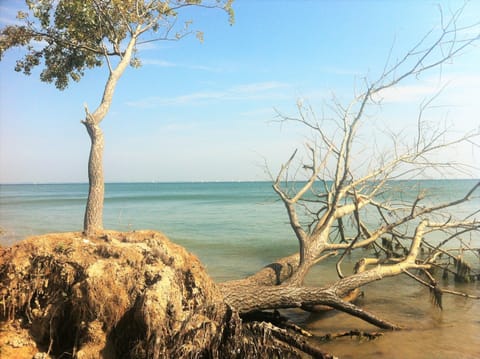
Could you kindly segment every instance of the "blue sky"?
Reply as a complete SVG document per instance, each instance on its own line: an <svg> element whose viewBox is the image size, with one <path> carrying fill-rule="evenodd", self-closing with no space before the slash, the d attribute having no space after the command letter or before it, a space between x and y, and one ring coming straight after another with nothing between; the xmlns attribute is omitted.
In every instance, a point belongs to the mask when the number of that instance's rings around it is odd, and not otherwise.
<svg viewBox="0 0 480 359"><path fill-rule="evenodd" d="M320 113L334 92L341 101L348 102L364 76L373 79L381 73L393 44L391 59L399 58L428 31L439 24L438 2L429 1L349 1L237 0L234 4L236 23L230 26L226 15L220 11L197 9L184 15L194 20L194 27L205 32L205 42L199 43L194 36L175 42L157 42L141 48L139 56L144 65L139 69L129 68L118 84L110 112L102 124L106 137L105 160L105 181L164 181L267 180L265 160L273 171L305 142L305 132L294 126L282 126L275 122L275 108L288 115L294 115L297 99L307 101ZM13 71L15 60L22 52L11 49L0 63L0 183L33 182L86 182L89 139L81 122L84 114L83 103L93 110L98 104L107 74L105 68L89 71L80 83L72 83L64 92L38 80L38 70L28 77ZM452 133L460 133L480 126L480 49L478 45L439 70L427 73L418 80L406 82L386 96L385 105L365 122L365 136L384 126L398 130L414 124L421 101L432 95L444 84L449 84L436 101L440 106L431 113L432 121L443 121L450 125ZM478 146L467 145L453 148L446 156L474 165L479 161ZM19 1L0 1L0 27L10 23L23 3ZM480 20L480 1L471 1L462 20L469 24ZM459 1L440 1L445 13L464 4ZM480 177L479 168L471 170L473 177Z"/></svg>

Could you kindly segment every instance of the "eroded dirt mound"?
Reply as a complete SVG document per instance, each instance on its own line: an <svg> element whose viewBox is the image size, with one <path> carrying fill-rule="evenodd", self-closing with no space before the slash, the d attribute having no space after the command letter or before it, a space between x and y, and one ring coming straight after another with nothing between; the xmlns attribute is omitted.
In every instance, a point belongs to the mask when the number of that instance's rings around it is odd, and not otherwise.
<svg viewBox="0 0 480 359"><path fill-rule="evenodd" d="M141 359L178 358L295 358L303 357L332 358L307 342L304 336L255 319L243 322L236 311L226 304L220 291L207 274L198 259L160 233L152 231L120 232L106 231L94 238L86 238L80 233L65 233L31 237L12 247L0 249L0 357L11 358L126 358Z"/></svg>
<svg viewBox="0 0 480 359"><path fill-rule="evenodd" d="M190 254L158 232L142 231L128 233L106 232L97 238L84 238L81 233L53 234L29 238L13 247L0 249L0 314L2 321L0 347L15 349L12 340L25 340L17 345L19 356L23 349L31 359L32 337L39 351L48 352L54 357L105 358L124 357L140 358L221 356L219 351L236 349L225 347L230 337L234 336L240 321L224 303L221 295L196 257Z"/></svg>

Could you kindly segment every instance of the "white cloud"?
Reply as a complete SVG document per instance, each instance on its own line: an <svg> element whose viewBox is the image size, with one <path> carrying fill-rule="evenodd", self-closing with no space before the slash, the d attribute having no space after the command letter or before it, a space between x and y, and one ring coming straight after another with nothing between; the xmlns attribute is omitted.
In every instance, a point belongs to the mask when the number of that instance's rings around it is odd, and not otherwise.
<svg viewBox="0 0 480 359"><path fill-rule="evenodd" d="M350 69L333 66L322 66L319 70L327 74L338 75L358 76L362 74L361 71L357 70Z"/></svg>
<svg viewBox="0 0 480 359"><path fill-rule="evenodd" d="M174 63L162 60L156 59L141 59L142 66L143 65L152 65L160 67L177 67L178 65Z"/></svg>
<svg viewBox="0 0 480 359"><path fill-rule="evenodd" d="M244 94L253 92L256 93L272 90L282 88L288 87L288 85L280 82L272 81L271 82L267 82L253 83L244 85L240 85L230 88L230 92L236 93L240 93Z"/></svg>
<svg viewBox="0 0 480 359"><path fill-rule="evenodd" d="M16 18L18 10L22 7L23 7L23 4L20 4L20 8L16 3L16 7L0 6L0 24L7 25L18 25L22 24L22 22Z"/></svg>
<svg viewBox="0 0 480 359"><path fill-rule="evenodd" d="M419 103L424 100L440 94L438 103L444 103L445 98L450 103L454 103L460 105L466 102L471 103L472 96L478 97L480 89L480 74L452 74L440 77L436 76L414 84L399 85L384 89L375 98L381 99L383 103L410 103L415 102Z"/></svg>
<svg viewBox="0 0 480 359"><path fill-rule="evenodd" d="M136 47L138 51L143 51L158 50L158 46L153 42L144 42L142 43L137 43L137 45Z"/></svg>
<svg viewBox="0 0 480 359"><path fill-rule="evenodd" d="M9 25L19 25L21 24L20 21L17 20L4 17L0 17L0 24Z"/></svg>
<svg viewBox="0 0 480 359"><path fill-rule="evenodd" d="M282 98L285 96L282 91L290 86L280 82L270 81L272 82L264 82L241 85L231 87L222 91L204 91L171 97L152 97L137 101L127 102L127 106L146 108L150 107L200 104L219 101L233 101L252 100Z"/></svg>
<svg viewBox="0 0 480 359"><path fill-rule="evenodd" d="M242 117L242 118L251 119L261 118L266 119L273 119L276 117L276 113L273 107L260 107L262 108L258 108L251 110L240 112L238 115Z"/></svg>
<svg viewBox="0 0 480 359"><path fill-rule="evenodd" d="M401 103L408 102L421 101L426 98L432 96L439 91L439 87L431 85L399 85L393 87L387 88L381 91L376 97L376 99L381 99L383 103Z"/></svg>
<svg viewBox="0 0 480 359"><path fill-rule="evenodd" d="M158 59L151 59L147 58L145 59L141 59L141 64L149 66L167 67L171 68L174 67L187 69L194 70L198 70L212 72L222 72L226 71L223 68L203 65L192 65L188 64L176 63Z"/></svg>

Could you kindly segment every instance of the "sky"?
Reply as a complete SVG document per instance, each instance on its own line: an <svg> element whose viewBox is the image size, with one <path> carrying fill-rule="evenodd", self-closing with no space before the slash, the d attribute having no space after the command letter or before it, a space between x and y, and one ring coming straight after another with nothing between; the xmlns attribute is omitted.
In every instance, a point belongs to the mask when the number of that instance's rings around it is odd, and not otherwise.
<svg viewBox="0 0 480 359"><path fill-rule="evenodd" d="M110 182L269 180L266 165L274 174L296 148L302 148L310 133L297 126L279 123L277 113L295 117L298 102L310 104L318 116L328 110L333 93L340 103L347 104L362 87L364 78L372 80L380 75L385 65L403 56L430 30L440 24L439 1L380 1L236 0L234 4L235 24L231 26L225 13L210 9L190 10L181 16L193 19L193 27L204 32L203 44L192 35L177 42L156 42L140 47L139 56L143 65L140 69L128 68L118 84L109 114L102 123L105 135L105 181ZM0 63L0 183L86 182L89 138L82 123L85 103L92 110L99 104L107 74L106 67L88 71L80 83L73 83L64 91L57 90L54 85L40 82L38 69L29 77L12 70L22 51L15 48L7 52ZM364 146L383 145L386 135L378 129L400 130L406 138L414 136L420 104L445 87L425 116L434 125L449 126L449 136L458 135L480 126L480 46L473 47L441 68L401 83L397 88L385 92L382 105L370 110L361 131ZM475 143L453 147L441 157L475 166L480 158L478 138ZM23 1L0 0L0 27L14 23L16 12L23 7ZM468 24L480 21L480 1L471 1L460 22ZM462 5L464 1L440 1L445 16ZM480 178L478 165L467 173L444 175Z"/></svg>

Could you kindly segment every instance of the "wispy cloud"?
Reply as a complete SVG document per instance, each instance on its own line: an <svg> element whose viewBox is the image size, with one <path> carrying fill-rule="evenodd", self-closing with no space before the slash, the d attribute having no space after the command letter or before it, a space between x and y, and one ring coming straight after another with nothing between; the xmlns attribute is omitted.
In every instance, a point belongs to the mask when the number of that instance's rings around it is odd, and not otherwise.
<svg viewBox="0 0 480 359"><path fill-rule="evenodd" d="M270 82L265 82L245 84L231 87L224 90L216 91L202 91L171 97L151 97L137 101L127 102L127 105L134 107L148 108L164 106L195 105L221 101L237 101L282 98L286 95L282 91L290 87L289 85L281 82L272 81Z"/></svg>
<svg viewBox="0 0 480 359"><path fill-rule="evenodd" d="M276 113L273 107L260 107L262 108L258 108L251 110L240 112L239 115L240 116L246 119L258 119L256 118L272 119L276 117Z"/></svg>
<svg viewBox="0 0 480 359"><path fill-rule="evenodd" d="M168 61L157 59L142 59L141 61L143 65L152 65L160 67L176 67L179 65Z"/></svg>
<svg viewBox="0 0 480 359"><path fill-rule="evenodd" d="M158 50L158 47L155 42L145 42L141 43L137 43L137 47L136 45L137 51L143 51Z"/></svg>
<svg viewBox="0 0 480 359"><path fill-rule="evenodd" d="M21 24L21 21L20 21L16 18L18 11L22 7L24 7L24 4L14 4L17 6L11 7L10 7L2 5L0 7L0 24L7 25L17 25Z"/></svg>
<svg viewBox="0 0 480 359"><path fill-rule="evenodd" d="M147 58L141 60L142 64L148 66L154 66L168 68L179 68L192 70L196 70L212 72L224 72L225 70L224 68L220 67L209 66L203 65L194 65L182 63L177 63L163 60L159 59L153 59Z"/></svg>
<svg viewBox="0 0 480 359"><path fill-rule="evenodd" d="M393 87L387 88L383 90L377 95L377 99L381 99L385 103L402 103L416 101L432 96L439 91L439 86L420 84L418 85L400 85Z"/></svg>
<svg viewBox="0 0 480 359"><path fill-rule="evenodd" d="M416 102L424 100L440 94L447 93L450 100L453 98L459 99L464 98L469 98L470 93L478 94L480 79L480 75L470 74L466 75L462 74L450 74L450 75L439 77L432 77L416 84L400 85L385 89L380 92L377 97L385 103L401 103Z"/></svg>
<svg viewBox="0 0 480 359"><path fill-rule="evenodd" d="M334 75L340 75L357 76L361 74L361 71L357 70L344 68L333 66L322 66L320 69L322 72Z"/></svg>
<svg viewBox="0 0 480 359"><path fill-rule="evenodd" d="M15 19L11 19L6 17L0 16L0 24L7 25L19 25L20 23L21 22Z"/></svg>

